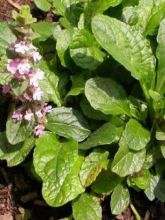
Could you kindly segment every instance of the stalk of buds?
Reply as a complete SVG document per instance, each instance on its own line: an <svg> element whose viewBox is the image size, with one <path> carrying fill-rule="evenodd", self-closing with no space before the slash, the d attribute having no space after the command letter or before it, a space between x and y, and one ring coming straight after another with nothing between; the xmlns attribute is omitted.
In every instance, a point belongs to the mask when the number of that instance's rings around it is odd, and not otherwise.
<svg viewBox="0 0 165 220"><path fill-rule="evenodd" d="M27 82L27 86L21 95L16 96L12 90L12 88L9 84L3 86L2 90L3 94L10 94L17 101L22 103L23 105L15 111L14 111L12 115L12 119L16 121L20 121L24 120L28 122L34 122L34 129L33 131L36 137L40 136L43 132L45 128L46 117L47 113L51 112L52 107L43 101L43 97L44 93L39 86L39 81L44 79L44 72L39 68L35 66L42 58L42 57L37 50L37 48L33 46L31 42L23 40L18 42L13 45L11 45L10 50L14 53L14 58L8 60L7 71L12 74L12 80L21 83Z"/></svg>

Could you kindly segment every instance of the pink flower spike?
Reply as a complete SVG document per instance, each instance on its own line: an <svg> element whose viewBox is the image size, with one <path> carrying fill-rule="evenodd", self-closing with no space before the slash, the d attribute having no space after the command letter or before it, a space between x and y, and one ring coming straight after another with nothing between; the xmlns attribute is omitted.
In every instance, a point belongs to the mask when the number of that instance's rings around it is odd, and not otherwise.
<svg viewBox="0 0 165 220"><path fill-rule="evenodd" d="M39 83L39 79L40 80L44 79L44 72L38 68L36 69L34 69L32 75L30 77L30 85L37 87L38 87Z"/></svg>
<svg viewBox="0 0 165 220"><path fill-rule="evenodd" d="M34 115L31 110L32 109L27 109L29 110L26 110L24 117L25 120L30 121L31 121Z"/></svg>
<svg viewBox="0 0 165 220"><path fill-rule="evenodd" d="M23 94L23 98L27 101L32 101L32 97L26 92Z"/></svg>
<svg viewBox="0 0 165 220"><path fill-rule="evenodd" d="M43 133L45 128L44 125L41 124L37 125L34 129L34 133L36 137L40 137Z"/></svg>
<svg viewBox="0 0 165 220"><path fill-rule="evenodd" d="M13 74L15 74L17 72L18 66L21 62L21 59L9 59L8 62L7 66L7 70Z"/></svg>
<svg viewBox="0 0 165 220"><path fill-rule="evenodd" d="M42 92L40 88L35 88L33 92L33 100L40 101L43 95L43 90Z"/></svg>
<svg viewBox="0 0 165 220"><path fill-rule="evenodd" d="M20 110L16 110L18 111L13 112L12 119L16 120L17 121L21 121L23 119L23 115L21 111Z"/></svg>
<svg viewBox="0 0 165 220"><path fill-rule="evenodd" d="M9 93L11 88L10 85L3 85L2 89L2 93L5 94Z"/></svg>

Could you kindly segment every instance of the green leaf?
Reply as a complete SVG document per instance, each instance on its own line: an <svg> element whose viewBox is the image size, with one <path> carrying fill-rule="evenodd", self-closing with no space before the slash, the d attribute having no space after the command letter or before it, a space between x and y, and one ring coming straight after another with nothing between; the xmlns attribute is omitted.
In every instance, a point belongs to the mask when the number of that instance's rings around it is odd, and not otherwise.
<svg viewBox="0 0 165 220"><path fill-rule="evenodd" d="M139 30L136 30L130 26L114 18L109 17L104 15L98 15L93 18L92 23L92 30L96 39L105 50L112 55L114 59L115 59L131 72L132 76L137 79L141 81L145 86L149 88L153 86L154 81L155 77L155 59L152 52L149 42L144 38Z"/></svg>
<svg viewBox="0 0 165 220"><path fill-rule="evenodd" d="M161 178L160 178L154 190L155 197L159 200L164 203L165 201L165 186L164 188L165 184L165 179Z"/></svg>
<svg viewBox="0 0 165 220"><path fill-rule="evenodd" d="M5 22L0 22L0 56L4 55L6 54L6 50L9 46L11 44L15 42L16 41L16 37L15 36L10 29L7 23Z"/></svg>
<svg viewBox="0 0 165 220"><path fill-rule="evenodd" d="M84 191L84 189L81 184L78 176L82 162L83 162L83 157L78 156L78 146L77 142L73 140L69 140L65 142L60 142L53 133L45 132L36 142L36 147L34 151L34 160L33 160L36 173L41 177L43 181L43 185L42 190L43 197L47 203L51 206L57 207L63 205L68 202L75 198Z"/></svg>
<svg viewBox="0 0 165 220"><path fill-rule="evenodd" d="M139 19L137 25L137 26L141 26L143 28L145 36L146 35L152 35L155 33L155 29L159 26L160 22L165 16L165 4L164 0L150 0L146 1L144 0L140 0L139 2L139 6L137 7L137 11Z"/></svg>
<svg viewBox="0 0 165 220"><path fill-rule="evenodd" d="M72 38L72 32L70 30L66 30L66 29L61 31L57 34L56 38L57 42L56 44L56 48L58 56L60 59L61 63L64 67L68 67L72 66L72 62L73 62L71 59L69 52L69 46L71 42Z"/></svg>
<svg viewBox="0 0 165 220"><path fill-rule="evenodd" d="M109 153L108 152L104 152L94 151L86 157L81 167L80 174L79 172L80 180L81 182L84 187L87 187L93 183L91 182L94 182L96 178L101 171L102 169L106 169L108 164L108 157Z"/></svg>
<svg viewBox="0 0 165 220"><path fill-rule="evenodd" d="M87 127L88 127L86 122L85 120L79 112L71 108L64 107L60 107L58 108L54 108L50 114L48 116L48 123L46 124L46 128L49 130L54 132L59 135L67 138L71 137L80 142L87 138L90 133L90 132Z"/></svg>
<svg viewBox="0 0 165 220"><path fill-rule="evenodd" d="M56 71L54 66L52 66L48 63L46 61L42 61L40 64L40 68L44 71L45 75L44 79L40 81L40 87L44 93L44 99L47 101L55 102L54 103L58 105L56 106L60 106L62 105L62 101L60 96L59 87L59 82L60 78Z"/></svg>
<svg viewBox="0 0 165 220"><path fill-rule="evenodd" d="M16 96L18 96L22 95L25 90L26 90L29 85L29 81L26 80L22 82L20 82L17 80L12 80L10 84L12 89L12 90Z"/></svg>
<svg viewBox="0 0 165 220"><path fill-rule="evenodd" d="M9 167L15 166L19 164L24 161L24 160L28 154L29 154L32 149L34 145L34 137L30 137L26 139L23 143L18 143L20 144L14 145L15 146L9 144L6 137L5 133L0 133L0 159L2 160L6 160Z"/></svg>
<svg viewBox="0 0 165 220"><path fill-rule="evenodd" d="M75 220L101 220L102 218L102 212L100 204L97 198L93 196L86 193L83 193L82 195L78 197L75 201L74 200L72 204L73 212L73 216Z"/></svg>
<svg viewBox="0 0 165 220"><path fill-rule="evenodd" d="M126 144L124 145L120 145L119 149L114 158L112 165L112 172L113 172L122 177L124 177L140 171L143 165L145 160L146 150L144 149L138 152L130 150Z"/></svg>
<svg viewBox="0 0 165 220"><path fill-rule="evenodd" d="M129 178L132 184L138 187L139 188L144 190L147 189L150 183L150 181L152 177L151 173L147 170L141 170L141 171L133 176L130 176Z"/></svg>
<svg viewBox="0 0 165 220"><path fill-rule="evenodd" d="M34 32L40 35L40 37L46 39L52 36L54 31L56 27L53 23L47 22L39 22L31 24L31 26Z"/></svg>
<svg viewBox="0 0 165 220"><path fill-rule="evenodd" d="M157 90L160 94L164 95L165 91L165 61L164 63L165 57L165 18L160 24L159 33L158 31L157 39L158 45L156 53L158 60L157 78L156 87L156 92Z"/></svg>
<svg viewBox="0 0 165 220"><path fill-rule="evenodd" d="M34 2L39 9L45 12L46 12L50 11L51 7L51 5L49 1L47 0L34 0Z"/></svg>
<svg viewBox="0 0 165 220"><path fill-rule="evenodd" d="M110 114L115 115L124 114L128 115L130 114L129 110L129 106L126 98L126 94L124 90L121 85L117 84L117 82L107 78L95 77L97 78L92 78L87 81L85 87L85 94L89 102L94 109L102 112L105 114Z"/></svg>
<svg viewBox="0 0 165 220"><path fill-rule="evenodd" d="M80 75L73 75L71 76L72 86L70 91L68 92L67 97L70 96L76 96L82 93L83 93L85 85L86 80L85 79L84 75L82 74Z"/></svg>
<svg viewBox="0 0 165 220"><path fill-rule="evenodd" d="M147 197L150 201L153 201L155 198L155 189L159 181L160 177L158 176L152 176L152 177L149 182L149 184L147 190L146 188L144 192Z"/></svg>
<svg viewBox="0 0 165 220"><path fill-rule="evenodd" d="M161 145L160 148L161 148L161 152L164 158L165 158L165 145Z"/></svg>
<svg viewBox="0 0 165 220"><path fill-rule="evenodd" d="M134 119L130 119L128 123L127 122L126 127L124 131L121 139L120 142L121 145L127 145L131 150L138 151L144 149L149 141L150 141L150 132L144 128L142 126L139 122Z"/></svg>
<svg viewBox="0 0 165 220"><path fill-rule="evenodd" d="M118 125L114 123L108 122L102 126L92 133L84 143L80 144L80 149L84 150L88 149L102 145L105 145L115 143L119 141L121 135L123 130L123 126L121 125L122 124Z"/></svg>
<svg viewBox="0 0 165 220"><path fill-rule="evenodd" d="M112 173L110 169L106 170L102 170L102 172L100 173L96 179L96 180L92 185L92 190L98 194L109 195L114 189L121 181L122 179L118 176L116 174Z"/></svg>
<svg viewBox="0 0 165 220"><path fill-rule="evenodd" d="M6 126L6 135L8 140L10 144L14 145L18 143L22 142L32 134L32 125L33 124L20 121L17 121L17 122L11 118L10 117L7 121Z"/></svg>
<svg viewBox="0 0 165 220"><path fill-rule="evenodd" d="M37 21L37 20L35 17L34 19L31 13L31 9L29 5L22 5L19 11L20 12L14 11L16 10L12 11L12 16L16 21L18 23L18 27L20 25L29 25ZM21 30L22 32L22 29Z"/></svg>
<svg viewBox="0 0 165 220"><path fill-rule="evenodd" d="M77 65L84 69L94 70L95 69L103 62L104 58L104 54L99 48L95 40L95 39L91 33L84 29L83 29L75 31L73 36L72 41L70 45L70 54L72 58L76 64Z"/></svg>
<svg viewBox="0 0 165 220"><path fill-rule="evenodd" d="M130 202L130 197L128 189L124 187L125 186L119 184L114 190L111 197L111 201L110 203L112 214L116 215L121 214L124 210L125 209L126 209Z"/></svg>

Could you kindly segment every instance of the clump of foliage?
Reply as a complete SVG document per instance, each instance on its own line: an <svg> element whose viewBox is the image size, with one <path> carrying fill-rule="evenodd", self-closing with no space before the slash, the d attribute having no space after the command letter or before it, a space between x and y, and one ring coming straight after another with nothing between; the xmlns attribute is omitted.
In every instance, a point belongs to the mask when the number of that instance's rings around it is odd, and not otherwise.
<svg viewBox="0 0 165 220"><path fill-rule="evenodd" d="M143 191L149 200L159 199L160 201L165 202L165 104L165 0L159 0L122 0L97 0L79 1L34 0L37 7L44 11L53 11L56 15L58 21L53 23L43 22L37 22L31 15L28 6L23 6L19 13L13 12L14 21L9 24L0 23L0 51L1 59L0 74L1 96L1 111L5 113L7 108L7 120L3 118L0 136L0 159L6 160L9 166L15 166L23 162L33 148L33 157L30 162L32 173L42 184L42 194L44 199L50 206L59 207L69 202L72 204L73 216L74 220L82 220L93 219L98 220L102 219L101 200L106 196L110 195L110 205L112 214L119 215L131 203L130 192L131 187L138 192Z"/></svg>

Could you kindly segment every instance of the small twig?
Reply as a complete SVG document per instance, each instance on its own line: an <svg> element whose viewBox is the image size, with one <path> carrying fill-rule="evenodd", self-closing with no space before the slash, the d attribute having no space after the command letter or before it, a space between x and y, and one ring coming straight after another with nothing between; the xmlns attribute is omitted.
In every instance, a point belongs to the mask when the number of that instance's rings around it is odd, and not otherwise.
<svg viewBox="0 0 165 220"><path fill-rule="evenodd" d="M13 0L7 0L8 3L12 6L18 10L20 10L21 6L17 3L13 2Z"/></svg>
<svg viewBox="0 0 165 220"><path fill-rule="evenodd" d="M150 213L148 209L147 212L145 214L144 220L149 220L150 218Z"/></svg>
<svg viewBox="0 0 165 220"><path fill-rule="evenodd" d="M25 203L35 200L37 197L38 199L38 194L36 192L32 192L32 193L27 194L21 197L21 201L24 203Z"/></svg>
<svg viewBox="0 0 165 220"><path fill-rule="evenodd" d="M133 213L135 216L136 220L141 220L141 218L138 212L134 206L132 205L134 204L130 204L131 209Z"/></svg>

